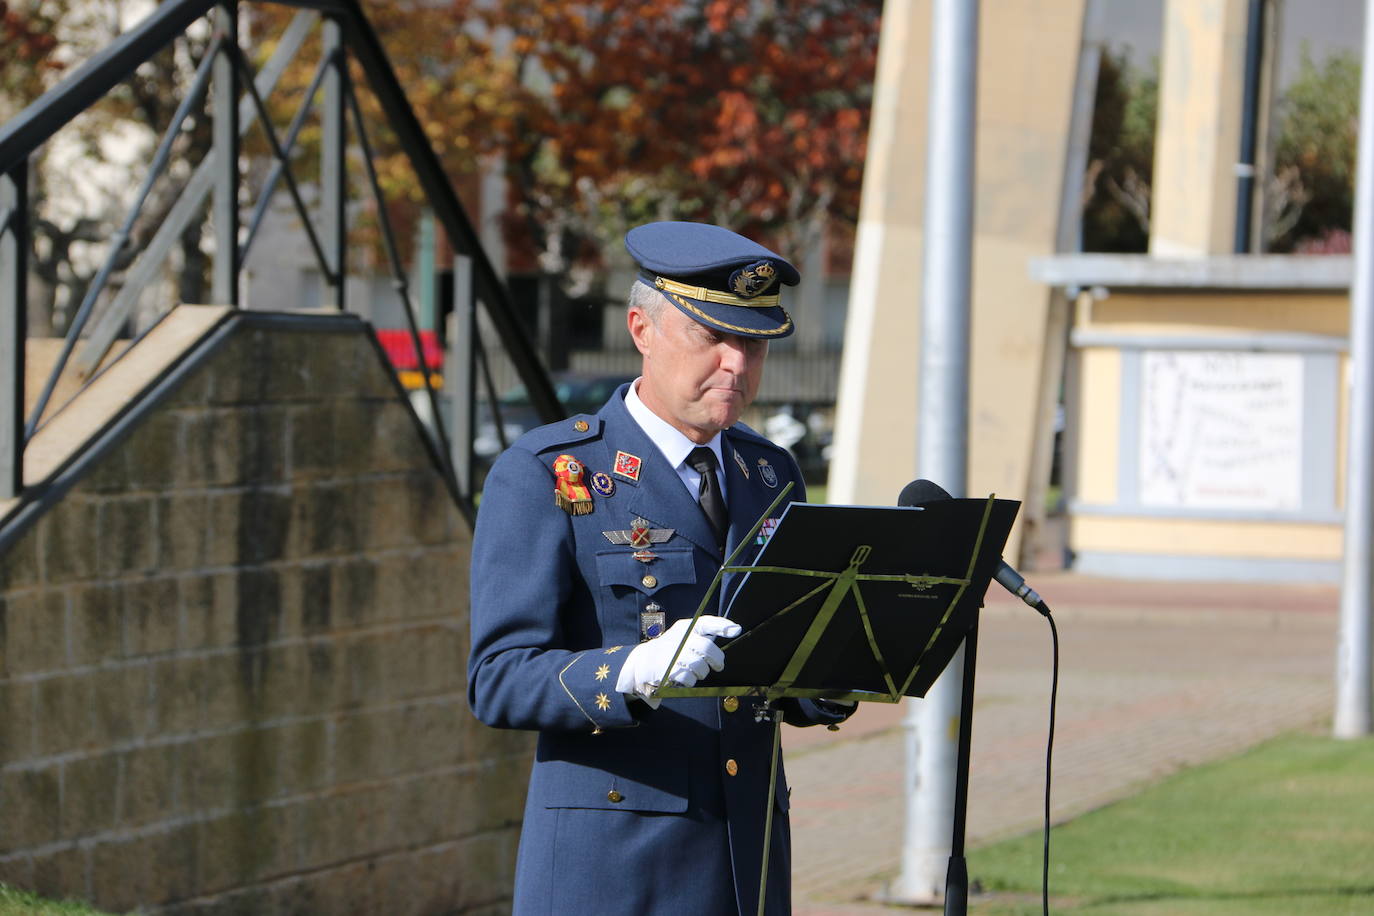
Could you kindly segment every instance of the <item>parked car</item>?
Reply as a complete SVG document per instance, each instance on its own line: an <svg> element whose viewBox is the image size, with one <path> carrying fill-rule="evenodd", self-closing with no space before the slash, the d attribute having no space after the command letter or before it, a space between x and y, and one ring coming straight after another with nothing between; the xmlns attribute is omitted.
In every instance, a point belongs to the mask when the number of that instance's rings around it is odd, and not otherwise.
<svg viewBox="0 0 1374 916"><path fill-rule="evenodd" d="M569 414L594 413L604 404L619 385L633 380L637 376L617 374L596 374L573 371L553 372L552 379L556 395ZM524 385L516 385L498 398L499 415L507 446L526 431L541 424L539 416L530 401ZM489 464L503 449L493 413L489 405L484 402L479 412L473 449L479 463Z"/></svg>

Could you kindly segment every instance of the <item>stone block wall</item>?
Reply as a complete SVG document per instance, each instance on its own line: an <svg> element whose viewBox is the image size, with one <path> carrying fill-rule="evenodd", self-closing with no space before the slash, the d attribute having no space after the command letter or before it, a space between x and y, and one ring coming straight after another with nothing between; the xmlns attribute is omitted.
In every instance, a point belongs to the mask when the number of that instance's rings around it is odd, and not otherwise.
<svg viewBox="0 0 1374 916"><path fill-rule="evenodd" d="M487 730L471 717L464 698L470 534L365 328L348 320L279 322L245 315L212 346L203 342L182 385L133 420L128 434L0 553L0 880L49 895L80 897L108 910L176 914L379 914L498 913L508 911L518 825L533 744L525 734Z"/></svg>

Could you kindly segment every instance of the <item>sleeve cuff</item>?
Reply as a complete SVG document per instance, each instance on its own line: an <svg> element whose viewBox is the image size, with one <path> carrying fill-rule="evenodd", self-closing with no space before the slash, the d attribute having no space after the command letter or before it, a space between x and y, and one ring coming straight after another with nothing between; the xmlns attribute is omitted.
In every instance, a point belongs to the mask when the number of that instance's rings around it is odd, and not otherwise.
<svg viewBox="0 0 1374 916"><path fill-rule="evenodd" d="M558 677L563 690L586 717L594 734L610 728L622 728L637 725L642 712L637 717L630 698L616 690L618 675L631 647L614 646L587 650L575 654L559 673Z"/></svg>

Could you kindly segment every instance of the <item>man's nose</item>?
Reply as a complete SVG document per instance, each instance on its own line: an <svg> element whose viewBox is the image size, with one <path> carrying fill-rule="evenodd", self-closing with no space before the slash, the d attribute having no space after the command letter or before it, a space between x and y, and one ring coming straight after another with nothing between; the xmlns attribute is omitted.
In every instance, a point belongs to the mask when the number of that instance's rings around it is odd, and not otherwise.
<svg viewBox="0 0 1374 916"><path fill-rule="evenodd" d="M747 365L748 357L745 341L737 336L724 339L720 345L721 354L720 361L722 367L736 374L743 374Z"/></svg>

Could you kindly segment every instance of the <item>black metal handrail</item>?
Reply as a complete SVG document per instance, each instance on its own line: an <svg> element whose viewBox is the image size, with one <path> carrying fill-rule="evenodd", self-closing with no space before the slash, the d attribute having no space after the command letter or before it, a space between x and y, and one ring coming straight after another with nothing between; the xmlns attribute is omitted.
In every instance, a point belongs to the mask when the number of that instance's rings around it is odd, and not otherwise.
<svg viewBox="0 0 1374 916"><path fill-rule="evenodd" d="M377 35L356 0L309 2L274 0L273 4L313 10L325 17L326 49L306 96L282 140L269 123L264 100L309 28L299 13L272 60L255 76L238 46L235 23L238 4L201 0L168 0L0 129L0 412L0 499L21 495L23 447L39 428L55 384L86 324L150 188L164 167L171 139L209 84L215 94L215 143L113 301L91 331L92 344L81 357L83 372L93 370L177 232L199 214L212 193L217 237L215 297L236 307L239 269L273 189L284 178L323 274L340 308L345 271L342 202L345 112L352 115L355 141L363 148L368 181L377 204L394 283L401 297L430 402L436 444L455 499L468 514L472 507L472 479L458 480L397 249L375 171L365 123L344 64L346 50L361 69L451 246L465 260L471 287L458 292L481 304L539 414L549 421L564 415L551 383L477 235L405 95ZM61 357L27 422L23 419L25 276L25 252L31 243L26 190L28 157L62 127L130 76L134 70L218 7L217 28L191 88L168 127L133 206L112 241L110 251L68 329ZM332 163L336 197L332 199L329 174L324 181L325 241L315 232L288 160L315 96L328 77L334 78L326 93L326 161ZM240 247L236 193L238 137L256 117L261 120L276 162ZM456 330L466 350L465 359L467 428L458 430L459 446L471 460L474 367L479 366L490 390L491 375L475 320L467 320Z"/></svg>

